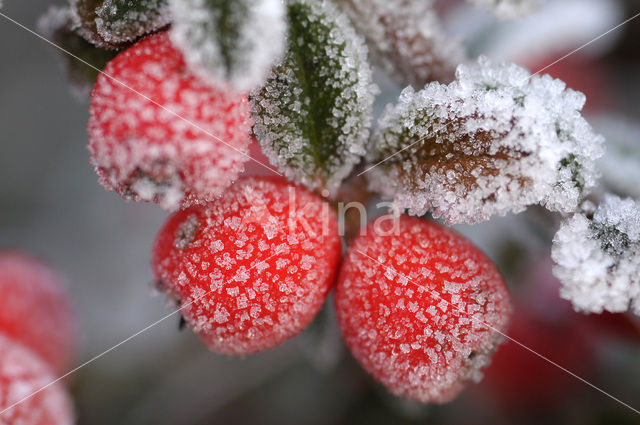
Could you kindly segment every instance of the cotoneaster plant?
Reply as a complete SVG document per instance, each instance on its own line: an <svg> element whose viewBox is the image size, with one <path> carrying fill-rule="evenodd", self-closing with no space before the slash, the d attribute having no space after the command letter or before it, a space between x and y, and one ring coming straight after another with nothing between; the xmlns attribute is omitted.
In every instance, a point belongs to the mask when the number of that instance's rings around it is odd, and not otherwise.
<svg viewBox="0 0 640 425"><path fill-rule="evenodd" d="M448 224L477 223L539 204L565 220L555 240L556 273L563 282L562 295L586 312L638 310L638 207L634 201L608 197L600 207L584 201L598 182L597 160L603 153L603 141L581 114L586 97L547 75L534 75L517 64L467 58L462 45L445 33L431 0L333 0L160 0L138 2L73 0L67 8L49 13L40 26L80 56L107 63L91 94L89 129L90 160L102 185L128 200L154 202L173 213L156 238L151 259L159 287L178 305L184 320L212 351L243 356L276 346L300 332L312 321L335 283L335 306L344 340L358 362L392 393L424 402L442 403L452 400L469 381L478 382L506 331L510 311L509 296L496 266L468 240L431 219L441 218ZM348 230L342 239L338 213L353 197L368 204L383 199L394 213L388 224ZM405 88L376 121L372 110L379 90L373 80L373 63ZM536 0L472 1L505 18L520 16L538 6ZM249 158L248 146L255 137L261 148L261 167L280 177L242 177ZM73 83L86 88L91 81L72 71Z"/></svg>

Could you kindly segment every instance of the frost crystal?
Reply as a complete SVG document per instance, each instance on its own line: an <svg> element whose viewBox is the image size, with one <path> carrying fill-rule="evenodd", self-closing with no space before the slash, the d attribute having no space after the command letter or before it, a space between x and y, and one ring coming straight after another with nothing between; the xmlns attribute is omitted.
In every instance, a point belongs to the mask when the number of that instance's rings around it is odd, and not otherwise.
<svg viewBox="0 0 640 425"><path fill-rule="evenodd" d="M99 76L92 95L88 127L90 160L104 187L117 192L126 199L157 202L163 208L171 210L196 203L202 203L218 196L237 178L249 158L246 153L251 126L250 107L246 94L232 91L225 86L216 87L205 84L187 70L181 53L173 47L166 33L160 33L142 40L121 53L106 66L105 73Z"/></svg>
<svg viewBox="0 0 640 425"><path fill-rule="evenodd" d="M495 15L502 19L509 19L518 18L530 13L539 7L539 0L469 0L477 5L491 9Z"/></svg>
<svg viewBox="0 0 640 425"><path fill-rule="evenodd" d="M301 0L288 4L289 36L288 51L282 61L272 71L265 85L253 97L253 111L256 122L254 132L268 158L288 177L313 189L325 188L333 192L364 155L369 132L375 88L371 81L371 71L367 62L367 48L350 25L347 17L328 1Z"/></svg>
<svg viewBox="0 0 640 425"><path fill-rule="evenodd" d="M455 67L466 59L462 46L455 40L448 38L435 13L432 0L402 0L398 1L378 0L339 0L338 5L347 13L358 32L364 36L371 53L372 59L402 84L421 88L427 83L433 81L449 82L454 79Z"/></svg>
<svg viewBox="0 0 640 425"><path fill-rule="evenodd" d="M579 311L600 313L604 310L612 312L623 312L629 309L640 316L640 204L629 198L623 199L613 195L606 195L604 201L596 209L591 205L586 205L581 212L575 214L563 222L553 241L552 257L555 262L554 273L562 283L561 296L572 302L575 309Z"/></svg>
<svg viewBox="0 0 640 425"><path fill-rule="evenodd" d="M495 64L481 57L477 64L458 66L455 81L446 86L435 82L416 93L410 87L404 90L397 105L389 106L379 121L379 129L373 139L375 151L370 159L375 166L368 171L371 188L394 200L397 206L415 215L421 215L430 210L450 223L473 223L489 219L492 215L523 211L528 205L541 204L553 211L570 212L575 210L584 193L595 185L597 176L595 160L602 155L602 137L595 134L580 112L585 100L584 94L565 88L564 83L547 75L530 77L526 69L510 63Z"/></svg>
<svg viewBox="0 0 640 425"><path fill-rule="evenodd" d="M285 46L286 25L284 18L285 5L279 0L170 0L170 9L174 20L171 30L171 38L174 43L183 53L186 61L193 71L206 81L212 77L229 80L239 90L251 90L261 85L270 69L283 53Z"/></svg>
<svg viewBox="0 0 640 425"><path fill-rule="evenodd" d="M333 283L341 254L337 216L325 201L303 188L294 186L279 178L250 177L238 181L213 202L179 211L171 217L159 234L154 245L152 262L157 279L162 280L171 298L180 300L184 318L210 349L223 354L245 355L276 346L306 328L321 308Z"/></svg>
<svg viewBox="0 0 640 425"><path fill-rule="evenodd" d="M171 18L167 12L166 0L139 0L135 1L125 0L71 0L73 14L74 28L76 32L90 42L100 47L114 49L119 49L134 41L141 36L154 32L169 24Z"/></svg>

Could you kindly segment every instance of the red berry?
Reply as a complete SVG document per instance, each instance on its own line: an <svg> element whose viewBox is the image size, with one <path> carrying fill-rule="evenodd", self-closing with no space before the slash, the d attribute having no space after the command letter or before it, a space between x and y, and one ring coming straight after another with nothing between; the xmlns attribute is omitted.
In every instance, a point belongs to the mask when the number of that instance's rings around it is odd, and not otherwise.
<svg viewBox="0 0 640 425"><path fill-rule="evenodd" d="M569 400L574 393L584 385L569 374L530 352L512 341L508 341L496 352L494 364L487 370L486 379L477 389L481 398L489 398L500 403L505 409L522 412L529 412L540 407L558 405L557 401L562 401L561 405ZM591 377L595 365L594 352L585 334L580 331L580 317L566 317L561 320L539 317L529 309L527 304L517 304L509 329L509 335L515 340L527 346L556 363L583 377Z"/></svg>
<svg viewBox="0 0 640 425"><path fill-rule="evenodd" d="M72 361L75 339L75 322L68 299L59 276L47 266L26 255L13 252L2 252L0 256L0 332L25 345L39 355L59 374L66 372Z"/></svg>
<svg viewBox="0 0 640 425"><path fill-rule="evenodd" d="M491 356L503 338L486 324L504 333L510 310L508 294L498 270L471 242L449 229L420 218L401 216L394 223L390 217L373 222L351 244L340 272L335 294L337 317L345 341L357 361L392 393L420 401L440 403L452 400L463 388L465 381L478 381L481 377L481 369L489 364Z"/></svg>
<svg viewBox="0 0 640 425"><path fill-rule="evenodd" d="M5 425L70 425L74 422L72 404L70 399L63 385L59 382L43 388L55 380L48 366L36 355L22 345L10 339L0 335L0 413L0 424ZM43 389L30 397L26 398L40 389Z"/></svg>
<svg viewBox="0 0 640 425"><path fill-rule="evenodd" d="M184 306L181 313L210 349L220 353L243 355L270 348L297 334L309 324L321 307L333 283L341 253L341 246L336 215L322 199L305 189L276 178L248 177L237 182L217 200L204 206L197 205L178 212L171 216L158 235L154 245L152 262L155 274L162 283L161 287Z"/></svg>
<svg viewBox="0 0 640 425"><path fill-rule="evenodd" d="M91 160L103 186L118 193L127 199L153 201L168 209L214 199L243 171L250 135L251 122L248 95L236 92L223 85L216 87L206 84L187 71L181 53L173 47L165 32L144 39L121 53L109 63L98 79L92 94L88 129Z"/></svg>

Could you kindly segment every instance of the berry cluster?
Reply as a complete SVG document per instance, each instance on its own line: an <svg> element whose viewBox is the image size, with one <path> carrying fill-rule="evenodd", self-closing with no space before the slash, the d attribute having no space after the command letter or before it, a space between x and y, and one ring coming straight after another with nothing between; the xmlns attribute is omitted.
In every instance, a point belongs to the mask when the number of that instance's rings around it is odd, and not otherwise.
<svg viewBox="0 0 640 425"><path fill-rule="evenodd" d="M1 252L0 257L0 412L0 423L8 425L71 425L73 421L73 410L71 401L63 385L59 381L50 386L56 377L66 372L72 360L75 337L75 322L66 295L62 290L60 277L46 266L26 255L12 252Z"/></svg>
<svg viewBox="0 0 640 425"><path fill-rule="evenodd" d="M428 213L452 223L474 223L539 204L554 212L573 213L597 181L595 162L602 153L602 140L580 114L586 98L550 76L533 76L521 66L481 58L466 63L462 46L447 37L439 24L432 0L401 0L396 7L380 0L239 0L229 1L177 0L136 2L75 0L62 23L70 21L75 32L102 52L125 49L109 61L93 88L88 126L90 159L102 185L129 200L154 202L173 212L156 238L151 261L159 286L178 306L184 320L212 351L240 356L271 348L301 332L315 317L335 284L335 308L344 339L356 360L392 393L420 401L441 403L453 399L469 380L477 382L504 336L510 313L509 296L497 268L470 242L446 227L421 217ZM344 231L340 215L345 195L369 201L377 196L411 215L384 215L365 227ZM374 62L407 87L373 126L373 106L377 92L368 53ZM474 1L493 6L501 16L516 16L534 7L537 1ZM251 160L281 176L261 177L244 170ZM253 138L259 143L261 161L249 156Z"/></svg>
<svg viewBox="0 0 640 425"><path fill-rule="evenodd" d="M510 309L507 291L494 265L466 239L446 228L421 218L384 216L372 222L351 244L340 268L341 247L337 216L328 203L306 189L272 177L246 177L236 183L216 201L183 209L172 215L159 233L153 248L153 266L161 288L176 300L186 321L209 348L219 353L243 355L270 348L297 334L309 324L324 302L338 274L335 301L341 330L352 353L365 369L394 393L425 402L443 402L452 399L463 387L464 381L478 381L505 331Z"/></svg>

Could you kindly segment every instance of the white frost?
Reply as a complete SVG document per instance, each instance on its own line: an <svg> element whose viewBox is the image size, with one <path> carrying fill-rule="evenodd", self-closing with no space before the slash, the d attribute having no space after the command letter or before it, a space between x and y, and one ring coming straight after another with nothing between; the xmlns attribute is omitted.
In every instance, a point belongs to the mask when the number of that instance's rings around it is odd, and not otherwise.
<svg viewBox="0 0 640 425"><path fill-rule="evenodd" d="M289 40L289 50L281 62L271 72L264 87L252 95L253 115L255 120L254 133L266 156L286 177L313 190L323 188L335 194L339 186L366 153L365 148L369 138L373 101L377 88L372 82L372 74L367 58L367 47L350 24L348 18L335 5L328 1L297 0L290 2L290 7L303 9L304 18L294 24L305 28L308 33L304 35L310 42L301 36ZM322 116L322 108L328 104L332 106L329 116ZM299 57L302 51L306 62L301 71ZM316 122L319 116L323 122Z"/></svg>
<svg viewBox="0 0 640 425"><path fill-rule="evenodd" d="M397 1L381 0L339 0L337 3L348 16L356 29L365 39L373 60L402 84L409 84L421 89L427 82L434 81L448 82L453 79L456 66L466 60L462 45L457 41L447 36L436 14L432 0L401 0Z"/></svg>
<svg viewBox="0 0 640 425"><path fill-rule="evenodd" d="M104 41L115 44L130 42L145 34L153 32L169 24L171 19L166 10L166 0L137 0L134 6L129 3L124 4L122 0L104 0L101 6L96 9L96 29ZM125 12L119 9L123 7L128 7Z"/></svg>
<svg viewBox="0 0 640 425"><path fill-rule="evenodd" d="M606 195L603 202L596 208L590 204L586 204L581 212L575 214L563 222L553 241L552 257L555 262L554 273L562 283L560 294L564 298L571 301L576 310L585 312L600 313L604 310L612 312L623 312L629 309L640 316L640 203L629 198L623 199L613 195Z"/></svg>
<svg viewBox="0 0 640 425"><path fill-rule="evenodd" d="M387 198L393 198L397 206L415 215L421 215L430 210L450 223L473 223L510 212L522 212L528 205L541 204L550 210L568 213L576 209L583 195L596 184L597 176L595 162L602 154L602 137L595 134L580 112L585 102L585 95L566 88L564 83L547 75L531 77L526 69L510 63L495 64L485 58L480 58L477 64L458 66L456 80L448 85L432 83L417 93L410 88L404 90L396 106L389 106L379 121L379 130L373 137L375 152L370 159L372 163L385 161L368 171L371 188Z"/></svg>
<svg viewBox="0 0 640 425"><path fill-rule="evenodd" d="M223 13L220 7L213 7L205 0L170 0L170 7L174 20L170 33L172 41L183 53L188 66L205 81L213 78L218 81L226 80L239 90L251 90L261 85L270 69L284 52L286 29L283 1L278 0L233 0L227 2L230 16L225 19L232 20L235 27L230 34L222 34L222 30L217 27Z"/></svg>

